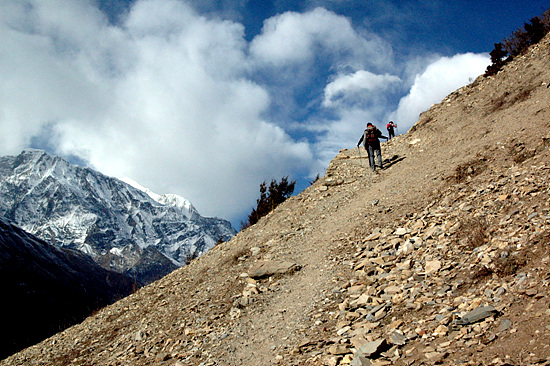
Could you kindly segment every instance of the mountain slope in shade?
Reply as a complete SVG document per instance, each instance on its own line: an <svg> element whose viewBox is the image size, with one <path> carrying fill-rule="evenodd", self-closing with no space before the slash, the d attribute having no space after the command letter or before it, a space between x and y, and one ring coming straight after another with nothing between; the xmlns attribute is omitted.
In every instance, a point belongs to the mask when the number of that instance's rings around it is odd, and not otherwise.
<svg viewBox="0 0 550 366"><path fill-rule="evenodd" d="M153 197L145 192L115 178L109 177L91 169L77 166L39 150L26 150L17 156L0 157L0 214L29 232L57 246L77 249L91 255L93 259L105 268L132 275L141 283L148 283L187 263L191 259L201 255L211 248L220 240L229 240L236 232L228 221L216 218L203 218L186 199L173 195L168 195Z"/></svg>
<svg viewBox="0 0 550 366"><path fill-rule="evenodd" d="M135 287L132 279L121 274L104 269L94 262L88 255L74 250L57 248L45 242L0 218L0 292L2 296L0 311L4 318L0 335L0 359L12 353L39 341L81 321L94 311L130 294Z"/></svg>

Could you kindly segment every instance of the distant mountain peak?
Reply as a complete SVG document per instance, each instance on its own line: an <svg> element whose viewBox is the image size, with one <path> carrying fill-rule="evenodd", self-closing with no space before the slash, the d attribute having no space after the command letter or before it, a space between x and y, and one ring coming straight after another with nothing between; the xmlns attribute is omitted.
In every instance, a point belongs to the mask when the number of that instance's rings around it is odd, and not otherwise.
<svg viewBox="0 0 550 366"><path fill-rule="evenodd" d="M201 216L189 201L182 197L172 194L159 195L127 178L121 180L104 175L92 169L74 165L63 159L35 149L27 149L17 156L0 157L0 214L24 229L55 245L76 249L88 253L105 268L134 275L146 283L158 278L212 248L220 238L228 241L236 232L228 221L216 218L206 218Z"/></svg>
<svg viewBox="0 0 550 366"><path fill-rule="evenodd" d="M127 177L119 178L122 181L139 190L140 190L148 195L154 200L164 205L171 206L175 207L181 210L188 218L192 218L194 216L201 216L191 202L183 197L175 194L166 194L160 195L143 186L131 178Z"/></svg>

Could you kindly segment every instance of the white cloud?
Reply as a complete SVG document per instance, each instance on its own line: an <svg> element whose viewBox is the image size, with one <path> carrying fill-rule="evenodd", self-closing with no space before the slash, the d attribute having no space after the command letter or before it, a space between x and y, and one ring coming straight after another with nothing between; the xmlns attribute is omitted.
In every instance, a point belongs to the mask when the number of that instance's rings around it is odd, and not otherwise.
<svg viewBox="0 0 550 366"><path fill-rule="evenodd" d="M131 177L154 191L178 193L191 201L202 214L236 218L248 211L255 200L260 181L298 172L306 168L312 158L308 144L293 141L284 130L262 118L270 103L270 97L264 88L247 78L248 66L242 25L233 22L206 19L195 13L182 2L173 0L145 0L137 2L120 27L109 25L97 11L90 11L83 2L71 2L67 8L56 2L7 2L1 10L12 11L2 18L2 41L0 47L0 114L0 154L17 154L48 127L50 142L61 154L83 157L95 168L109 175ZM85 27L79 28L75 21L82 21Z"/></svg>
<svg viewBox="0 0 550 366"><path fill-rule="evenodd" d="M346 18L322 8L317 8L306 13L287 12L271 18L265 22L261 34L254 39L250 46L251 54L261 61L279 66L287 64L308 62L321 55L336 60L334 67L351 67L359 69L367 65L377 67L390 63L392 55L391 47L374 34L360 35L352 26L351 22Z"/></svg>
<svg viewBox="0 0 550 366"><path fill-rule="evenodd" d="M344 100L348 97L353 96L362 92L382 91L389 88L392 84L400 82L400 78L394 75L385 74L383 75L378 75L368 71L360 70L354 73L339 76L325 87L323 105L326 107L334 106L338 100Z"/></svg>
<svg viewBox="0 0 550 366"><path fill-rule="evenodd" d="M250 53L256 66L268 75L271 84L267 86L275 99L277 109L274 113L284 111L287 117L296 118L285 126L293 131L304 132L312 143L315 157L318 163L311 168L315 174L342 148L355 138L357 123L361 125L367 117L372 118L380 109L376 102L385 98L382 94L373 92L390 89L400 79L387 73L394 69L392 47L378 36L365 30L356 30L348 18L322 8L316 8L304 13L288 12L272 17L266 21L260 34L254 38L250 45ZM308 111L318 109L322 106L328 107L335 117L327 118L323 115L324 111L311 113L304 119L300 118ZM320 98L302 100L310 96Z"/></svg>
<svg viewBox="0 0 550 366"><path fill-rule="evenodd" d="M389 118L397 122L402 131L406 131L418 120L419 114L428 109L432 105L441 101L442 99L453 91L467 84L484 72L490 61L489 55L481 54L465 53L467 54L459 54L452 57L442 57L429 64L422 74L417 74L411 87L409 93L400 100L397 110L391 114Z"/></svg>

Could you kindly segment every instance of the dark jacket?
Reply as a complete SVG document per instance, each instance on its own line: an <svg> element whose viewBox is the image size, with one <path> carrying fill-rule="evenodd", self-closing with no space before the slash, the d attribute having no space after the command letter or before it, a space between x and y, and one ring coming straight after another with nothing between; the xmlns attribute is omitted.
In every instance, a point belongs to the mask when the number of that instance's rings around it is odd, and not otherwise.
<svg viewBox="0 0 550 366"><path fill-rule="evenodd" d="M370 146L380 149L380 145L379 138L386 138L387 140L387 137L383 136L381 131L376 127L376 126L372 125L367 127L364 132L359 141L357 145L358 146L363 142L365 147Z"/></svg>

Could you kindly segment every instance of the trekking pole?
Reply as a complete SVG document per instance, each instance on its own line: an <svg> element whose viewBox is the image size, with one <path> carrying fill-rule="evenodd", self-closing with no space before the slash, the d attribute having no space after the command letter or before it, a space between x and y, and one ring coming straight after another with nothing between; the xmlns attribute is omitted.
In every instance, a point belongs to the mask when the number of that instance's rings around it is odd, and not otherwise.
<svg viewBox="0 0 550 366"><path fill-rule="evenodd" d="M360 147L358 146L357 145L360 162L360 164L363 168L362 160L360 152Z"/></svg>

